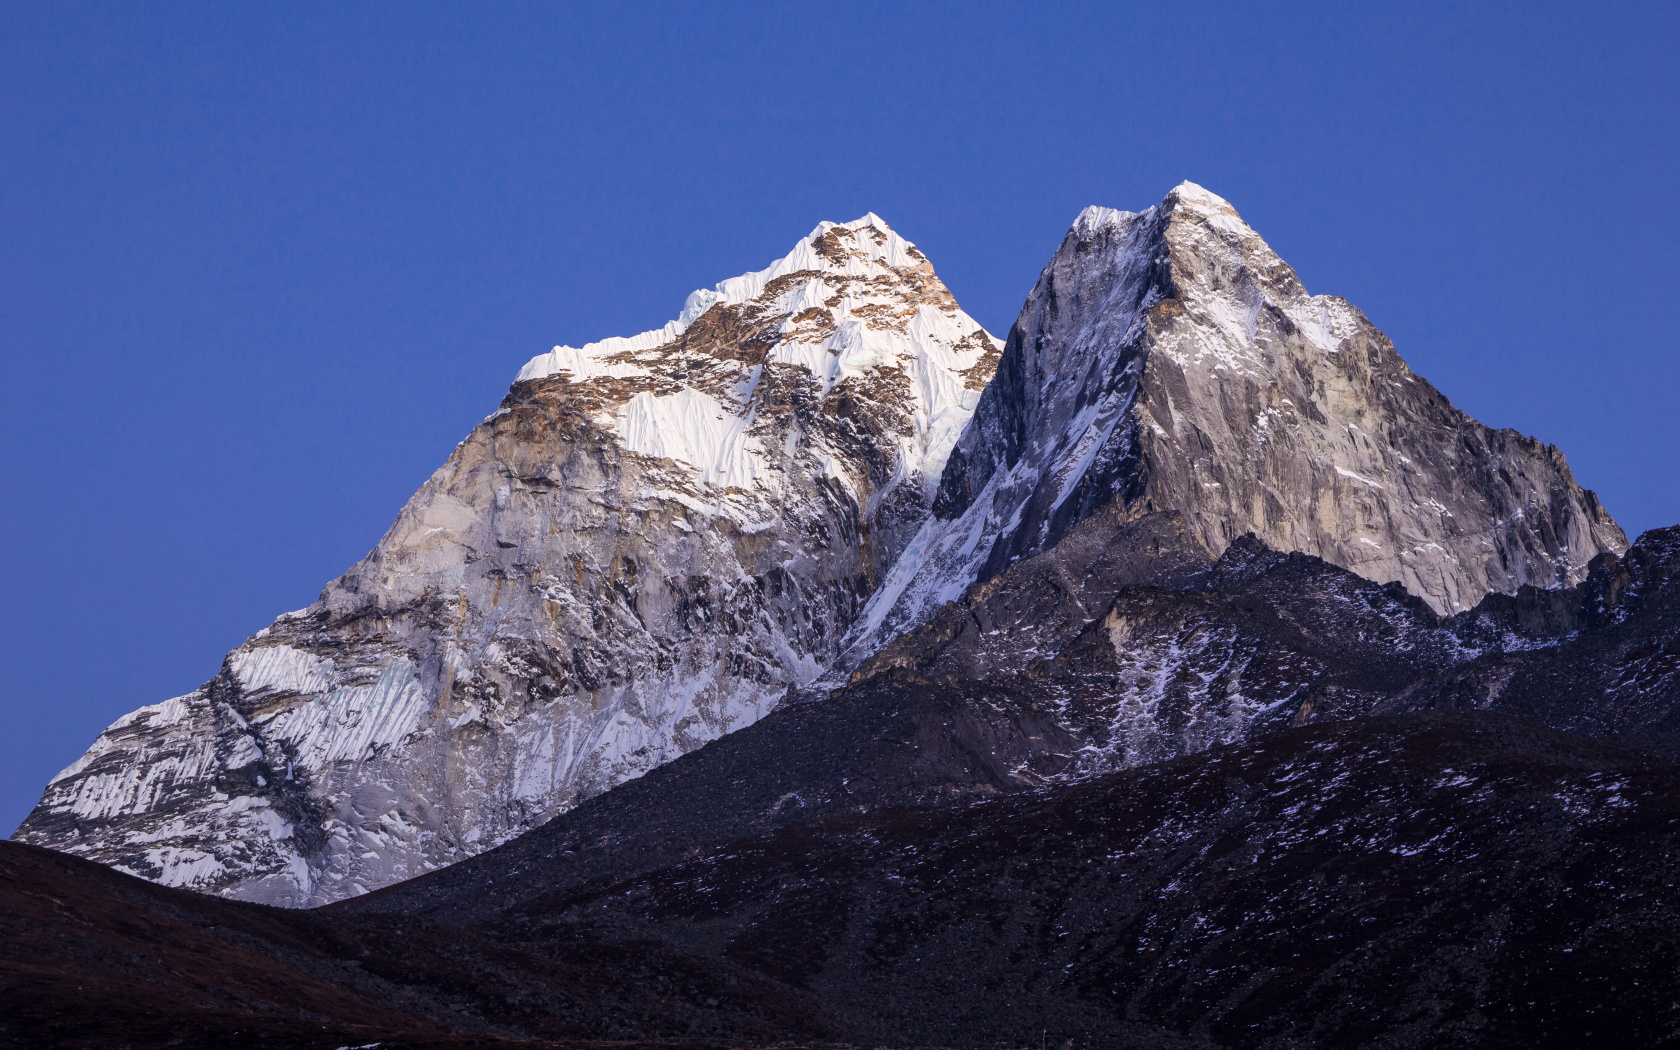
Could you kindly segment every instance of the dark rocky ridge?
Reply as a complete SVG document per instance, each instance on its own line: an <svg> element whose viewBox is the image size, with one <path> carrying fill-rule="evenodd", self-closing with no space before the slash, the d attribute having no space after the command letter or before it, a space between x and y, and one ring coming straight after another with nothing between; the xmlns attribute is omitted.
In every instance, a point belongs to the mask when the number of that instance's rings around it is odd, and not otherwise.
<svg viewBox="0 0 1680 1050"><path fill-rule="evenodd" d="M969 806L888 810L808 820L714 846L628 878L607 877L529 897L488 920L501 936L521 942L579 926L606 938L658 935L691 950L751 967L820 996L868 1044L1023 1047L1041 1034L1089 1047L1534 1047L1666 1045L1680 1021L1671 988L1680 963L1680 907L1669 857L1680 831L1680 794L1671 757L1552 733L1477 712L1327 724L1051 791L1034 791Z"/></svg>
<svg viewBox="0 0 1680 1050"><path fill-rule="evenodd" d="M853 1045L1027 1046L1036 1038L1094 1048L1289 1047L1656 1047L1673 1045L1680 1018L1671 990L1680 971L1680 912L1671 861L1680 833L1680 765L1671 746L1565 735L1490 712L1428 712L1327 722L1069 785L971 802L812 816L632 857L601 840L587 870L518 846L544 835L551 850L567 840L555 826L473 860L480 879L450 888L453 869L310 913L223 901L148 884L79 860L9 843L0 848L0 1045L39 1047L221 1047L261 1036L265 1046L513 1047L515 1038L703 1038L709 1046L841 1041ZM574 825L618 790L555 821Z"/></svg>
<svg viewBox="0 0 1680 1050"><path fill-rule="evenodd" d="M231 902L149 883L78 858L23 844L0 842L0 1046L212 1050L245 1045L316 1050L368 1046L477 1050L627 1048L621 1040L760 1043L834 1038L840 1031L813 997L736 965L674 951L660 943L558 938L534 953L488 938L478 931L397 917L357 918Z"/></svg>
<svg viewBox="0 0 1680 1050"><path fill-rule="evenodd" d="M1643 676L1637 705L1623 682L1627 659L1680 651L1680 527L1648 533L1621 559L1606 555L1584 583L1562 593L1531 590L1486 599L1476 610L1444 619L1398 586L1380 586L1308 555L1274 553L1252 538L1235 544L1212 568L1188 572L1176 587L1124 585L1079 616L1049 553L1015 566L999 586L976 587L975 608L923 629L833 697L783 708L756 724L650 773L495 851L345 907L477 918L551 888L663 865L699 846L807 818L901 806L956 803L1079 782L1120 768L1172 758L1294 726L1438 707L1507 711L1545 725L1610 735L1663 735L1679 727L1680 676ZM1503 692L1467 705L1464 682L1511 665ZM1021 666L999 668L994 646L1036 653ZM1551 673L1572 675L1573 693L1557 695L1545 679ZM1124 647L1112 644L1116 617L1131 624ZM1140 703L1139 675L1152 695Z"/></svg>

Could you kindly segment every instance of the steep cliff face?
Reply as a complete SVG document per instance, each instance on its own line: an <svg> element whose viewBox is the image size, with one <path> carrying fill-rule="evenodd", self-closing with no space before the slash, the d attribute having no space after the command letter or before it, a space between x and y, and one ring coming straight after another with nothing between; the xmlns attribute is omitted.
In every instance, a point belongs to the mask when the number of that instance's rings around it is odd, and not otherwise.
<svg viewBox="0 0 1680 1050"><path fill-rule="evenodd" d="M1443 614L1470 608L1488 593L1577 583L1594 555L1625 550L1628 541L1591 493L1578 487L1559 451L1513 431L1489 429L1469 418L1405 365L1387 338L1346 300L1308 294L1292 271L1224 200L1188 182L1141 214L1091 207L1081 215L1044 271L1010 333L999 371L949 462L931 518L854 628L843 670L1022 557L1052 548L1076 524L1116 502L1126 518L1174 511L1211 558L1251 531L1273 548L1314 554L1377 582L1398 581Z"/></svg>
<svg viewBox="0 0 1680 1050"><path fill-rule="evenodd" d="M236 650L203 689L125 716L52 783L17 838L89 857L160 882L297 907L353 895L483 851L606 789L760 717L827 666L851 622L926 515L941 469L995 365L1000 344L962 313L923 255L872 215L846 225L823 224L774 265L693 294L679 319L651 333L543 354L527 364L500 409L473 432L409 503L377 547L306 609L284 616Z"/></svg>

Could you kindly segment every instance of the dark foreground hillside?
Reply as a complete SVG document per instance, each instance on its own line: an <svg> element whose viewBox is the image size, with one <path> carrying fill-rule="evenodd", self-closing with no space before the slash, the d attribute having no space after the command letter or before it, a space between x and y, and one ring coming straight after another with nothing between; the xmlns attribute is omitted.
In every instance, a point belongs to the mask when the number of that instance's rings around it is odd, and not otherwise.
<svg viewBox="0 0 1680 1050"><path fill-rule="evenodd" d="M618 862L586 867L524 851L500 871L479 867L478 908L448 906L432 876L356 903L301 914L169 891L78 860L8 843L0 854L3 1041L18 1046L497 1046L499 1037L688 1041L712 1045L823 1042L875 1045L1166 1047L1651 1047L1680 1045L1680 897L1674 889L1680 833L1680 764L1662 744L1582 739L1490 713L1431 712L1311 725L1071 785L977 801L812 817L677 851L603 851Z"/></svg>
<svg viewBox="0 0 1680 1050"><path fill-rule="evenodd" d="M252 905L161 887L84 860L26 845L0 842L0 1045L23 1047L333 1048L374 1044L415 1050L609 1045L627 1048L644 1036L681 1046L685 1036L761 1041L828 1029L810 998L730 964L678 956L656 944L586 944L547 956L515 951L467 929L395 920L354 919ZM728 1006L705 1005L726 993Z"/></svg>

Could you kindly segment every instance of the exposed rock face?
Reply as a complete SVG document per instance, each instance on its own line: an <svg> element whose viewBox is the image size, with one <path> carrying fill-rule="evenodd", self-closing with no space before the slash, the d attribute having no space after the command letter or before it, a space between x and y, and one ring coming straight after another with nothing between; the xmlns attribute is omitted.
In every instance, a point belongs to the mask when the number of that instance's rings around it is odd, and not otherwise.
<svg viewBox="0 0 1680 1050"><path fill-rule="evenodd" d="M1313 554L1379 582L1398 581L1441 613L1468 609L1488 593L1577 583L1594 555L1626 549L1626 538L1591 493L1578 488L1560 452L1513 431L1488 429L1463 414L1402 362L1388 339L1347 301L1308 294L1290 268L1219 198L1188 182L1141 214L1092 207L1081 215L1044 271L1010 333L997 375L952 456L930 519L855 626L843 670L1020 558L1051 548L1078 522L1117 501L1125 517L1175 511L1211 559L1248 532L1275 549Z"/></svg>
<svg viewBox="0 0 1680 1050"><path fill-rule="evenodd" d="M219 675L197 692L126 715L53 782L16 837L86 856L157 881L294 907L322 903L403 879L491 847L606 789L760 717L829 664L846 629L924 518L944 461L995 366L1000 345L960 311L924 256L873 216L840 226L825 223L772 267L693 294L680 318L657 332L544 354L527 365L499 411L476 428L410 502L378 546L307 609L284 616L229 655Z"/></svg>
<svg viewBox="0 0 1680 1050"><path fill-rule="evenodd" d="M1159 574L1155 584L1133 584L1138 548L1158 549L1157 564L1172 558L1174 516L1152 515L1116 530L1099 513L1076 528L1055 548L1017 564L887 646L857 670L842 697L939 695L948 703L984 704L994 722L1032 719L1039 727L998 751L1015 756L1008 775L988 781L994 791L1084 777L1176 757L1294 725L1420 709L1463 708L1511 713L1557 729L1602 736L1680 731L1680 528L1648 532L1622 556L1602 554L1576 586L1487 596L1475 609L1443 618L1397 584L1380 585L1310 555L1272 551L1251 535L1237 539L1212 566Z"/></svg>
<svg viewBox="0 0 1680 1050"><path fill-rule="evenodd" d="M1507 644L1487 645L1476 659L1448 666L1375 706L1379 710L1443 708L1489 709L1515 715L1559 729L1594 736L1680 733L1680 526L1646 532L1621 558L1606 556L1596 560L1586 580L1575 588L1547 591L1524 589L1514 596L1489 596L1471 617L1481 629L1496 628Z"/></svg>

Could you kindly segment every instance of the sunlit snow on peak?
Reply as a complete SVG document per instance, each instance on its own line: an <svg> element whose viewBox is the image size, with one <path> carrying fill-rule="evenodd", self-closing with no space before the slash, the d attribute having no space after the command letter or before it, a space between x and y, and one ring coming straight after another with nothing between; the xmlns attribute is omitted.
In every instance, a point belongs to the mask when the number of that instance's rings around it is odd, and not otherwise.
<svg viewBox="0 0 1680 1050"><path fill-rule="evenodd" d="M1090 205L1081 211L1073 223L1073 231L1079 234L1088 235L1112 228L1118 229L1124 227L1127 221L1135 217L1136 213L1094 205Z"/></svg>
<svg viewBox="0 0 1680 1050"><path fill-rule="evenodd" d="M893 384L913 419L913 432L901 438L898 479L912 479L931 491L950 450L978 401L977 370L995 358L1000 344L957 307L922 254L874 213L846 223L821 222L771 265L690 293L677 317L660 328L625 338L609 338L580 347L559 346L525 364L516 383L563 374L570 382L669 380L661 390L640 392L598 414L598 423L616 432L630 450L690 466L699 485L740 489L770 485L756 436L753 395L764 367L787 364L810 372L824 398L847 378L902 374L907 384ZM762 359L746 362L729 382L719 382L717 358L699 356L683 337L709 310L746 307L739 320L780 322ZM697 369L710 377L708 389L693 389Z"/></svg>

